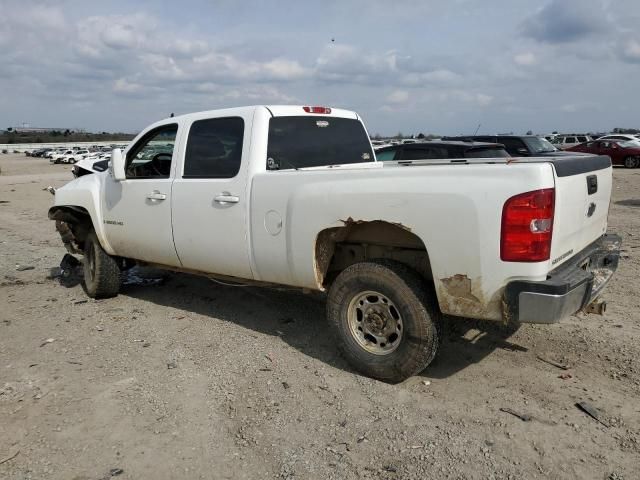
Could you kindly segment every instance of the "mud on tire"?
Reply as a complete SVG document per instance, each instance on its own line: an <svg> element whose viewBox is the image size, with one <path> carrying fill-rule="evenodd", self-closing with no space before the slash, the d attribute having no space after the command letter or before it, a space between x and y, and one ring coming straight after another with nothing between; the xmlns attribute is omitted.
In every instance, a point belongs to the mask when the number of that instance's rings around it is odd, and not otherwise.
<svg viewBox="0 0 640 480"><path fill-rule="evenodd" d="M433 297L423 279L413 270L401 263L389 260L376 260L350 265L337 277L329 291L327 305L327 318L334 333L340 350L349 363L357 370L365 375L390 383L400 382L426 368L436 355L441 333L442 317Z"/></svg>
<svg viewBox="0 0 640 480"><path fill-rule="evenodd" d="M94 231L90 231L84 243L84 260L83 264L84 276L84 285L87 295L93 298L106 298L116 296L120 288L120 269L115 259L107 254L101 246Z"/></svg>

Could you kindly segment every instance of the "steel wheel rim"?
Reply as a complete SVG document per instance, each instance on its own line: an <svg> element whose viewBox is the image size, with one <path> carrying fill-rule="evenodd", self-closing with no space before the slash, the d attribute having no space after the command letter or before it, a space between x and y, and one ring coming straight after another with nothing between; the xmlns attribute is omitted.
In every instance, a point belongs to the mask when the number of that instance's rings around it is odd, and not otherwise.
<svg viewBox="0 0 640 480"><path fill-rule="evenodd" d="M347 316L350 333L359 346L369 353L377 355L388 355L397 349L402 339L404 327L400 311L387 296L375 291L364 291L355 296L348 305Z"/></svg>

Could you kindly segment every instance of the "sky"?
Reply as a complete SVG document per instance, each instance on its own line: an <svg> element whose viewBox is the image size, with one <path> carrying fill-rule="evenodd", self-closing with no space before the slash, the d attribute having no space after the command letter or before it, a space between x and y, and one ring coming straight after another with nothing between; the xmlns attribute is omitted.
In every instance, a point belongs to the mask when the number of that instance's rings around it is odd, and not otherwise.
<svg viewBox="0 0 640 480"><path fill-rule="evenodd" d="M70 0L47 1L0 0L0 129L25 123L40 127L82 128L87 130L135 132L168 115L228 107L259 104L325 105L355 110L362 116L370 133L387 135L427 133L446 134L496 133L533 131L537 133L606 131L618 127L640 127L640 4L639 0L321 0L182 0L178 1Z"/></svg>

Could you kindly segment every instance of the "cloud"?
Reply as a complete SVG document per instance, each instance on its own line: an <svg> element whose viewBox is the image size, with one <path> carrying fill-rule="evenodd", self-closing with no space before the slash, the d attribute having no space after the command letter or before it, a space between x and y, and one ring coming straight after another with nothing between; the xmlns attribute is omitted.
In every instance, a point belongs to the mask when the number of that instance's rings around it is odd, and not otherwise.
<svg viewBox="0 0 640 480"><path fill-rule="evenodd" d="M315 63L315 72L318 78L327 81L334 82L365 83L380 83L381 78L388 75L396 70L396 55L394 51L382 52L366 52L356 46L348 45L329 45L320 54Z"/></svg>
<svg viewBox="0 0 640 480"><path fill-rule="evenodd" d="M527 130L539 124L542 132L550 122L557 129L558 114L570 130L637 123L634 105L627 100L636 96L634 82L619 82L615 89L608 88L614 78L634 78L640 59L640 38L637 32L640 10L637 0L545 0L538 5L521 0L502 5L456 0L448 2L409 0L391 16L385 9L368 8L366 0L345 0L324 5L305 2L267 2L247 0L239 11L237 2L198 2L197 15L184 15L184 6L174 3L112 1L99 3L73 0L1 0L0 25L0 122L58 123L106 129L141 128L159 115L254 103L314 103L354 109L364 116L373 132L409 131L416 124L445 134L473 130L479 121L496 131ZM488 28L476 19L480 13L490 19L500 16L506 28ZM586 115L578 111L592 98L599 98ZM576 82L576 72L589 71Z"/></svg>
<svg viewBox="0 0 640 480"><path fill-rule="evenodd" d="M141 93L144 89L143 85L128 80L124 78L118 78L114 83L113 87L113 91L118 94L131 95L135 95Z"/></svg>
<svg viewBox="0 0 640 480"><path fill-rule="evenodd" d="M600 3L594 2L584 2L584 0L552 0L534 14L526 19L521 25L521 33L540 42L554 44L570 42L601 32L606 29L607 18Z"/></svg>
<svg viewBox="0 0 640 480"><path fill-rule="evenodd" d="M519 65L524 66L530 66L536 64L537 60L535 55L531 52L524 52L514 56L514 62Z"/></svg>
<svg viewBox="0 0 640 480"><path fill-rule="evenodd" d="M409 93L405 90L396 90L389 94L386 99L387 101L393 104L399 104L406 103L409 99Z"/></svg>
<svg viewBox="0 0 640 480"><path fill-rule="evenodd" d="M640 42L638 39L630 38L624 41L618 48L619 53L620 51L620 56L625 62L634 63L640 63Z"/></svg>

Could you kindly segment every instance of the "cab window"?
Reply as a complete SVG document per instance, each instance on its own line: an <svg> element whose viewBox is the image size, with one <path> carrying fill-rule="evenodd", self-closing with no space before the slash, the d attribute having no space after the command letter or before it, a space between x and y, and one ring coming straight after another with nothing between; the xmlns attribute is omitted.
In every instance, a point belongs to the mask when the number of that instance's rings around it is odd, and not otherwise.
<svg viewBox="0 0 640 480"><path fill-rule="evenodd" d="M135 145L128 151L125 166L126 179L163 178L169 178L173 153L178 126L176 123L159 127L149 132Z"/></svg>
<svg viewBox="0 0 640 480"><path fill-rule="evenodd" d="M244 120L239 117L229 117L195 121L190 128L186 151L183 178L234 178L240 170L244 133Z"/></svg>

